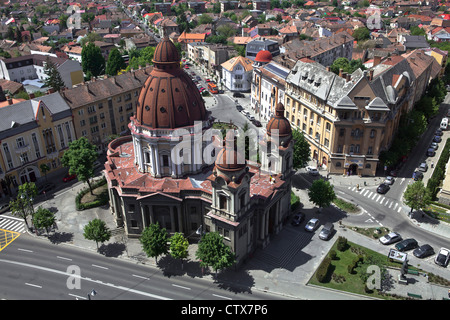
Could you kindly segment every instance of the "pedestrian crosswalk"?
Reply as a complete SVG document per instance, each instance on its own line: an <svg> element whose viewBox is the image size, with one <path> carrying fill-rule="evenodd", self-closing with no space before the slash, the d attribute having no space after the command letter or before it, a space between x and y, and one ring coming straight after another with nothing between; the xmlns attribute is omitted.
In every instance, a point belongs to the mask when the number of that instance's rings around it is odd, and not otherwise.
<svg viewBox="0 0 450 320"><path fill-rule="evenodd" d="M23 221L24 220L20 220L12 218L7 218L1 217L0 220L0 229L22 233L26 232L26 227Z"/></svg>
<svg viewBox="0 0 450 320"><path fill-rule="evenodd" d="M375 191L363 188L359 188L359 189L355 186L349 186L348 189L374 201L379 204L383 206L398 212L400 212L402 208L402 204L397 201L389 199Z"/></svg>

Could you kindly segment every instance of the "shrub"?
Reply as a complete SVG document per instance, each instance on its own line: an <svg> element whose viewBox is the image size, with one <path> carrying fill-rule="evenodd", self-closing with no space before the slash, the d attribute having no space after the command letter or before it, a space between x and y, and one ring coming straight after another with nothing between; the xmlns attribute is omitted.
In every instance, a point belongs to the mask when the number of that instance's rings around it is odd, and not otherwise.
<svg viewBox="0 0 450 320"><path fill-rule="evenodd" d="M89 203L81 203L81 200L86 193L90 192L90 191L89 187L82 189L77 195L75 199L76 205L76 209L79 211L92 208L101 206L107 204L109 200L109 196L107 191L101 193L97 198L97 199ZM106 178L103 177L103 178L98 181L93 183L92 185L92 189L94 189L103 185L106 184Z"/></svg>
<svg viewBox="0 0 450 320"><path fill-rule="evenodd" d="M336 260L337 256L337 254L335 250L330 250L329 255L330 259L332 260Z"/></svg>
<svg viewBox="0 0 450 320"><path fill-rule="evenodd" d="M337 249L342 252L346 250L347 246L347 239L345 237L339 236L337 242Z"/></svg>
<svg viewBox="0 0 450 320"><path fill-rule="evenodd" d="M331 258L327 256L324 259L319 266L317 270L316 275L317 280L321 283L324 283L326 279L327 273L328 275L329 268L331 264Z"/></svg>
<svg viewBox="0 0 450 320"><path fill-rule="evenodd" d="M290 202L291 206L291 210L294 210L298 208L300 204L300 199L295 193L291 191L291 198Z"/></svg>

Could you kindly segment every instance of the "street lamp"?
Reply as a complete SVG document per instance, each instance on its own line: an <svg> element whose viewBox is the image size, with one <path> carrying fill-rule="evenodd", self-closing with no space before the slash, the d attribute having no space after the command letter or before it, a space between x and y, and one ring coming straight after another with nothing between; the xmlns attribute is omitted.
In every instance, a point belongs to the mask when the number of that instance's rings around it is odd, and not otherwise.
<svg viewBox="0 0 450 320"><path fill-rule="evenodd" d="M91 292L87 294L88 298L88 300L91 300L91 296L95 296L97 293L93 288Z"/></svg>

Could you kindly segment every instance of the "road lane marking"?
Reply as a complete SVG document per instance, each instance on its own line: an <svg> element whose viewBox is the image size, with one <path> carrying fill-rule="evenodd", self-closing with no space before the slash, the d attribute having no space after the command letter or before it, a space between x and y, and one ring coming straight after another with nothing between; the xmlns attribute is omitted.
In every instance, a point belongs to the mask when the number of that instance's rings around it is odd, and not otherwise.
<svg viewBox="0 0 450 320"><path fill-rule="evenodd" d="M24 249L18 248L19 251L22 251L32 253L33 251L26 249Z"/></svg>
<svg viewBox="0 0 450 320"><path fill-rule="evenodd" d="M132 276L143 279L148 280L150 280L150 278L138 275L132 274Z"/></svg>
<svg viewBox="0 0 450 320"><path fill-rule="evenodd" d="M232 300L232 298L226 297L220 295L212 294L214 296L225 299Z"/></svg>
<svg viewBox="0 0 450 320"><path fill-rule="evenodd" d="M172 284L172 286L184 289L189 290L191 290L191 288L186 287L174 284Z"/></svg>
<svg viewBox="0 0 450 320"><path fill-rule="evenodd" d="M0 259L0 262L8 263L41 270L54 273L68 277L78 278L82 280L88 281L110 287L120 290L137 294L149 297L156 299L165 300L172 300L172 299L158 295L122 286L102 283L99 281L77 275L63 271L58 270L25 263L13 261L2 259Z"/></svg>
<svg viewBox="0 0 450 320"><path fill-rule="evenodd" d="M81 299L88 300L86 299L88 298L77 295L68 293L70 294L67 295L75 297L78 301L79 297Z"/></svg>
<svg viewBox="0 0 450 320"><path fill-rule="evenodd" d="M94 267L95 267L108 270L109 268L97 265L93 264L91 265Z"/></svg>
<svg viewBox="0 0 450 320"><path fill-rule="evenodd" d="M27 283L24 284L26 285L34 287L41 288L43 287L38 285Z"/></svg>
<svg viewBox="0 0 450 320"><path fill-rule="evenodd" d="M73 261L71 260L73 259L64 257L58 256L56 257L63 260Z"/></svg>

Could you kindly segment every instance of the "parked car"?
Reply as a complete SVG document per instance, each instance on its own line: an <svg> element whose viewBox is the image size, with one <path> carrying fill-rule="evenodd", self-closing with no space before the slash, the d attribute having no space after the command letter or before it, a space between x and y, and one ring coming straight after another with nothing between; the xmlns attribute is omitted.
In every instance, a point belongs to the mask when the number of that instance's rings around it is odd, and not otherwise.
<svg viewBox="0 0 450 320"><path fill-rule="evenodd" d="M418 171L425 172L428 170L428 166L427 163L424 162L420 164L418 169L420 170Z"/></svg>
<svg viewBox="0 0 450 320"><path fill-rule="evenodd" d="M248 113L247 118L251 121L255 120L255 117L253 115L249 114Z"/></svg>
<svg viewBox="0 0 450 320"><path fill-rule="evenodd" d="M419 258L424 258L434 254L435 253L433 248L429 245L427 244L425 244L417 248L413 251L413 255Z"/></svg>
<svg viewBox="0 0 450 320"><path fill-rule="evenodd" d="M187 65L184 66L185 69L189 69L189 66Z"/></svg>
<svg viewBox="0 0 450 320"><path fill-rule="evenodd" d="M423 178L423 173L419 171L415 171L413 174L413 178L415 181L422 180Z"/></svg>
<svg viewBox="0 0 450 320"><path fill-rule="evenodd" d="M446 117L450 117L450 107L447 112Z"/></svg>
<svg viewBox="0 0 450 320"><path fill-rule="evenodd" d="M317 218L313 218L309 220L305 226L305 230L309 232L311 232L315 230L319 227L320 223L320 222Z"/></svg>
<svg viewBox="0 0 450 320"><path fill-rule="evenodd" d="M418 247L418 244L416 240L411 238L409 238L401 241L395 245L395 247L397 250L402 252L414 249Z"/></svg>
<svg viewBox="0 0 450 320"><path fill-rule="evenodd" d="M319 238L323 240L329 240L331 237L334 230L334 225L331 223L326 223L319 234Z"/></svg>
<svg viewBox="0 0 450 320"><path fill-rule="evenodd" d="M204 80L207 82L208 82L212 81L208 78Z"/></svg>
<svg viewBox="0 0 450 320"><path fill-rule="evenodd" d="M390 171L390 176L397 177L398 173L398 170L396 169L394 169Z"/></svg>
<svg viewBox="0 0 450 320"><path fill-rule="evenodd" d="M262 126L261 122L257 120L253 120L252 123L257 127L262 127Z"/></svg>
<svg viewBox="0 0 450 320"><path fill-rule="evenodd" d="M448 265L450 258L450 250L445 248L441 248L437 254L435 258L435 263L443 267L445 267Z"/></svg>
<svg viewBox="0 0 450 320"><path fill-rule="evenodd" d="M386 235L381 237L379 240L382 244L386 245L394 243L402 240L402 239L399 233L395 232L392 232Z"/></svg>
<svg viewBox="0 0 450 320"><path fill-rule="evenodd" d="M248 114L249 116L249 112L246 110L242 110L241 112L246 118L247 116Z"/></svg>
<svg viewBox="0 0 450 320"><path fill-rule="evenodd" d="M46 193L51 190L55 188L56 187L55 184L51 183L46 183L38 187L38 194L42 194Z"/></svg>
<svg viewBox="0 0 450 320"><path fill-rule="evenodd" d="M0 214L5 212L9 211L10 206L9 203L4 203L6 204L1 204L0 207Z"/></svg>
<svg viewBox="0 0 450 320"><path fill-rule="evenodd" d="M241 105L237 104L236 107L236 108L240 113L243 109L243 107Z"/></svg>
<svg viewBox="0 0 450 320"><path fill-rule="evenodd" d="M245 98L245 95L243 93L239 92L234 92L233 95L233 97L238 98Z"/></svg>
<svg viewBox="0 0 450 320"><path fill-rule="evenodd" d="M192 76L196 76L195 72L192 71L191 74Z"/></svg>
<svg viewBox="0 0 450 320"><path fill-rule="evenodd" d="M293 226L297 226L301 224L301 223L304 219L305 217L304 213L300 212L296 214L295 215L291 223Z"/></svg>
<svg viewBox="0 0 450 320"><path fill-rule="evenodd" d="M63 182L66 182L76 179L77 175L75 174L68 174L63 178Z"/></svg>
<svg viewBox="0 0 450 320"><path fill-rule="evenodd" d="M437 150L439 145L437 144L439 143L433 142L432 142L429 147L429 150L431 148L435 150Z"/></svg>
<svg viewBox="0 0 450 320"><path fill-rule="evenodd" d="M437 142L438 143L442 141L442 140L441 136L438 135L434 136L433 141L433 142Z"/></svg>
<svg viewBox="0 0 450 320"><path fill-rule="evenodd" d="M426 153L426 156L431 157L435 156L435 152L436 153L434 148L429 148Z"/></svg>
<svg viewBox="0 0 450 320"><path fill-rule="evenodd" d="M384 184L391 185L393 184L395 180L393 176L387 176L384 182Z"/></svg>
<svg viewBox="0 0 450 320"><path fill-rule="evenodd" d="M379 185L377 189L377 192L381 194L384 194L388 192L390 188L388 184L383 183Z"/></svg>
<svg viewBox="0 0 450 320"><path fill-rule="evenodd" d="M438 128L437 130L436 128L435 135L440 136L444 135L443 134L443 130L440 128Z"/></svg>
<svg viewBox="0 0 450 320"><path fill-rule="evenodd" d="M320 174L319 173L316 167L310 166L308 166L305 168L308 173L315 176L316 175Z"/></svg>

